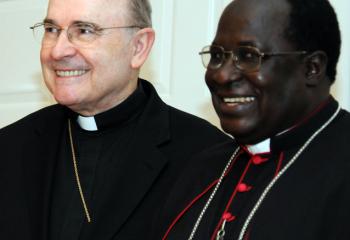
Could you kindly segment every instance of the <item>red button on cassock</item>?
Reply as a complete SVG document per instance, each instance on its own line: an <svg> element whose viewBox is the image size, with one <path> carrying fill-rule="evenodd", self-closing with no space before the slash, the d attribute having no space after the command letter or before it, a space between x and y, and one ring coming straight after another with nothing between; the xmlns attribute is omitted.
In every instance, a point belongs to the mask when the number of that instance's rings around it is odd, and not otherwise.
<svg viewBox="0 0 350 240"><path fill-rule="evenodd" d="M258 165L268 160L268 158L262 158L262 157L258 155L254 155L253 157L252 155L252 160L253 164Z"/></svg>
<svg viewBox="0 0 350 240"><path fill-rule="evenodd" d="M233 221L236 217L231 214L232 213L226 212L224 213L222 218L228 222L229 222Z"/></svg>
<svg viewBox="0 0 350 240"><path fill-rule="evenodd" d="M237 187L238 192L246 192L251 190L252 188L253 187L246 185L248 184L242 183L240 183Z"/></svg>

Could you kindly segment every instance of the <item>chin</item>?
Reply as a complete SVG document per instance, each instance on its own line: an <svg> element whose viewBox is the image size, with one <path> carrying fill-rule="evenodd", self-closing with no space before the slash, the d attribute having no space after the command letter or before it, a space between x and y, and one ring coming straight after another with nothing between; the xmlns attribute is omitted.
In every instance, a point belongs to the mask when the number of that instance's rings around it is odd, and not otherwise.
<svg viewBox="0 0 350 240"><path fill-rule="evenodd" d="M259 142L257 135L254 130L255 128L252 126L247 124L247 121L241 120L240 121L236 120L236 121L225 119L220 119L221 126L223 130L224 131L232 136L238 142L242 144L253 144Z"/></svg>
<svg viewBox="0 0 350 240"><path fill-rule="evenodd" d="M62 105L69 106L76 105L78 103L78 99L77 99L73 96L66 93L62 93L56 92L57 93L53 93L54 99L55 97L56 102Z"/></svg>

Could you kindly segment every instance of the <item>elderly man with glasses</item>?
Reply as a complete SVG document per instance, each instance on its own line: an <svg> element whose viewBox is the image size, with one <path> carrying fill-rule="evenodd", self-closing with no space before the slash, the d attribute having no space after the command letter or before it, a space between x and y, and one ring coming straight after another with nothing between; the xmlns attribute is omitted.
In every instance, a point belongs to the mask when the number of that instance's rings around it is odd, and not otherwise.
<svg viewBox="0 0 350 240"><path fill-rule="evenodd" d="M340 108L339 104L330 94L330 88L335 79L337 63L340 51L340 33L336 15L328 0L235 0L230 3L222 14L215 37L211 45L204 48L200 53L206 70L205 79L212 95L212 100L223 129L234 137L232 141L214 146L201 154L189 165L177 182L164 206L158 234L154 239L173 240L183 239L218 240L346 240L350 239L349 219L350 215L350 114Z"/></svg>
<svg viewBox="0 0 350 240"><path fill-rule="evenodd" d="M224 141L229 137L207 122L166 105L159 97L151 84L139 78L139 70L149 55L155 36L151 23L151 9L148 0L50 0L46 18L32 27L35 37L41 44L41 61L44 80L48 88L58 103L34 113L0 131L0 144L2 148L0 174L0 239L23 240L127 240L152 239L148 236L159 211L158 205L162 202L189 158L217 142Z"/></svg>

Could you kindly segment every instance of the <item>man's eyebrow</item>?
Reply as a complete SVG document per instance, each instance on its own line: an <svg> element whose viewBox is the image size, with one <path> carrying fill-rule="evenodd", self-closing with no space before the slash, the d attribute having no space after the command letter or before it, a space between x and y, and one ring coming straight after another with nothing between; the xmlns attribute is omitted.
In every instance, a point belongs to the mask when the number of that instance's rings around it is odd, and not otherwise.
<svg viewBox="0 0 350 240"><path fill-rule="evenodd" d="M256 41L250 40L245 40L243 41L239 41L237 44L237 46L245 46L254 47L258 47L258 43L257 45ZM213 44L211 45L221 46L221 45L217 43L215 41L211 43Z"/></svg>
<svg viewBox="0 0 350 240"><path fill-rule="evenodd" d="M77 21L73 21L72 24L75 25L91 25L98 28L101 27L95 23L90 22L86 21L76 20ZM55 25L58 25L55 20L47 18L46 17L43 21L43 23L47 23Z"/></svg>
<svg viewBox="0 0 350 240"><path fill-rule="evenodd" d="M90 25L98 28L101 27L97 24L92 22L77 20L75 21L73 21L72 24L75 25Z"/></svg>
<svg viewBox="0 0 350 240"><path fill-rule="evenodd" d="M256 42L254 41L240 41L238 44L238 46L247 46L254 47L258 47Z"/></svg>
<svg viewBox="0 0 350 240"><path fill-rule="evenodd" d="M43 23L47 23L56 25L55 21L53 19L45 18L43 21Z"/></svg>

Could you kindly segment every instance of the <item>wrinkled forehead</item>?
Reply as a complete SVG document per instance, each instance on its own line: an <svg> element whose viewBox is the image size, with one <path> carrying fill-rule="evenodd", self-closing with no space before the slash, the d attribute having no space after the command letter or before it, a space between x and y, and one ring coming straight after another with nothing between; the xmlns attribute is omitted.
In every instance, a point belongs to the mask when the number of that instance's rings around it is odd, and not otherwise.
<svg viewBox="0 0 350 240"><path fill-rule="evenodd" d="M273 37L281 36L288 25L290 9L290 7L286 0L235 0L228 5L224 11L220 19L217 32L217 37L224 35L233 37L238 35L242 38L247 38L247 40L256 39L267 40Z"/></svg>
<svg viewBox="0 0 350 240"><path fill-rule="evenodd" d="M129 9L128 0L49 0L46 18L52 20L60 25L68 25L75 21L84 21L91 22L99 24L123 24L129 22Z"/></svg>

